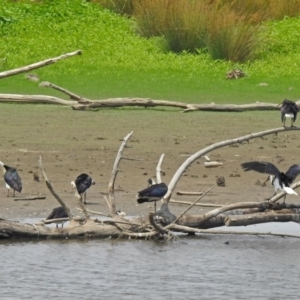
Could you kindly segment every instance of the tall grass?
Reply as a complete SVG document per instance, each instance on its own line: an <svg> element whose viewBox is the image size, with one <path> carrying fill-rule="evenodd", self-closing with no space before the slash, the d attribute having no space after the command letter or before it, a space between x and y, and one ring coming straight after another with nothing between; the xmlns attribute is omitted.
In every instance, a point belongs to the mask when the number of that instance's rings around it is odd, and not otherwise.
<svg viewBox="0 0 300 300"><path fill-rule="evenodd" d="M206 6L206 1L197 1L167 0L149 0L145 1L135 1L134 18L137 20L139 33L143 36L149 37L154 36L162 36L166 39L169 49L175 52L181 52L185 50L193 53L197 52L197 49L205 47L203 36L205 29L203 12Z"/></svg>
<svg viewBox="0 0 300 300"><path fill-rule="evenodd" d="M261 23L266 20L279 19L288 16L292 17L300 15L300 0L197 0L105 0L96 0L105 6L105 2L114 3L118 7L130 4L131 11L138 25L138 31L141 35L146 37L157 36L162 36L166 41L168 49L177 53L184 51L195 53L200 49L208 51L213 59L224 59L236 62L244 62L255 58L261 46L260 34L262 29Z"/></svg>
<svg viewBox="0 0 300 300"><path fill-rule="evenodd" d="M230 61L243 63L244 62L255 58L260 44L259 34L260 30L260 26L252 24L255 17L255 15L251 13L248 15L242 15L237 13L237 11L232 9L232 5L228 5L223 5L210 7L210 8L207 12L207 29L204 36L204 41L209 53L213 59L225 59Z"/></svg>
<svg viewBox="0 0 300 300"><path fill-rule="evenodd" d="M279 101L285 98L294 99L299 98L298 84L299 80L300 48L299 42L300 18L286 18L280 21L269 21L264 23L265 32L263 36L263 55L254 61L233 65L242 69L247 75L243 80L225 80L225 73L232 69L233 64L225 60L213 60L207 52L201 50L197 55L186 52L178 54L162 51L159 39L142 38L136 34L134 21L126 17L122 17L105 9L94 3L77 0L68 1L68 6L62 0L50 0L39 2L24 1L15 3L7 0L0 0L0 70L2 71L21 66L78 49L83 49L83 56L75 57L34 71L41 79L55 83L84 96L99 99L109 97L149 97L195 103L208 103L213 101L219 103L247 103L255 101ZM0 92L8 93L51 94L62 96L60 93L47 89L38 88L37 84L26 80L22 74L0 80ZM260 87L259 83L267 83Z"/></svg>
<svg viewBox="0 0 300 300"><path fill-rule="evenodd" d="M134 4L135 0L93 0L90 2L94 2L99 4L105 8L109 9L119 14L124 15L133 15L134 11Z"/></svg>

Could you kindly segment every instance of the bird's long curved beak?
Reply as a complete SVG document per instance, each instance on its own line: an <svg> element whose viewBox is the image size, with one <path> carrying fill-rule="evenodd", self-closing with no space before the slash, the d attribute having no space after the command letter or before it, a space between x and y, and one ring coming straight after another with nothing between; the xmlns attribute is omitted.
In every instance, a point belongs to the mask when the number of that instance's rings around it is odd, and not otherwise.
<svg viewBox="0 0 300 300"><path fill-rule="evenodd" d="M280 103L276 106L277 108L282 105L282 103Z"/></svg>

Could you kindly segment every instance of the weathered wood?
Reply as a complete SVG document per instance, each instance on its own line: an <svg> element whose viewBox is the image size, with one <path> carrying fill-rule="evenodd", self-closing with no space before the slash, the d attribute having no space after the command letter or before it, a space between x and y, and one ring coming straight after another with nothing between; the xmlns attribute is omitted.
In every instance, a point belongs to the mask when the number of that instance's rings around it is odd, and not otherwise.
<svg viewBox="0 0 300 300"><path fill-rule="evenodd" d="M184 215L199 201L214 187L212 186L201 195L192 203L190 204L188 208L177 217L172 223L176 223L176 221L182 217Z"/></svg>
<svg viewBox="0 0 300 300"><path fill-rule="evenodd" d="M77 55L81 55L82 53L82 51L81 50L77 50L77 51L64 54L57 57L52 58L32 64L19 68L14 69L7 71L1 72L0 75L0 79L6 77L7 77L21 73L27 72L35 69L39 68L55 63L60 60L64 59Z"/></svg>
<svg viewBox="0 0 300 300"><path fill-rule="evenodd" d="M117 174L119 170L118 169L120 162L121 161L123 152L128 141L133 133L133 131L127 135L123 140L120 147L118 152L114 163L113 168L109 182L108 186L109 200L109 208L110 206L112 216L115 216L117 213L116 205L115 201L114 192L114 186Z"/></svg>
<svg viewBox="0 0 300 300"><path fill-rule="evenodd" d="M77 101L65 100L62 99L57 97L52 96L40 95L28 95L8 94L0 94L0 102L14 102L28 104L28 103L35 104L47 104L64 105L71 106L77 103Z"/></svg>
<svg viewBox="0 0 300 300"><path fill-rule="evenodd" d="M14 198L14 201L21 201L36 200L45 200L46 198L46 196L31 196L33 197L18 198Z"/></svg>
<svg viewBox="0 0 300 300"><path fill-rule="evenodd" d="M168 107L181 108L185 112L198 110L201 111L213 111L228 112L262 110L278 110L277 104L269 103L256 103L244 105L222 104L218 105L214 104L214 105L209 104L193 105L180 102L161 100L155 100L147 98L113 98L93 100L77 95L74 93L51 83L47 85L63 92L71 97L71 99L75 99L79 101L65 100L54 96L36 95L1 94L0 95L0 102L35 103L57 104L71 106L73 110L89 110L105 108L111 108L128 106L135 107L155 107L159 106L164 107ZM300 100L296 103L300 106ZM195 109L190 109L192 107Z"/></svg>
<svg viewBox="0 0 300 300"><path fill-rule="evenodd" d="M44 225L45 224L58 223L69 221L69 218L59 218L55 219L43 220Z"/></svg>
<svg viewBox="0 0 300 300"><path fill-rule="evenodd" d="M203 156L212 151L232 144L239 143L252 139L263 136L281 132L289 131L300 130L300 127L279 127L281 128L272 129L255 133L252 133L247 135L213 144L199 151L192 155L185 161L182 164L177 170L173 176L168 186L168 190L167 194L163 198L164 201L169 202L172 194L178 182L182 175L189 166L198 159Z"/></svg>
<svg viewBox="0 0 300 300"><path fill-rule="evenodd" d="M70 91L59 86L54 84L47 81L44 81L39 84L40 87L52 88L68 95L71 99L76 100L81 103L90 103L91 101L91 100L80 96Z"/></svg>
<svg viewBox="0 0 300 300"><path fill-rule="evenodd" d="M208 162L204 162L204 166L207 168L209 168L221 166L223 165L223 163L215 161L212 162L212 161Z"/></svg>
<svg viewBox="0 0 300 300"><path fill-rule="evenodd" d="M44 178L46 182L46 184L49 190L52 194L54 196L64 209L68 216L70 221L73 221L73 215L72 215L70 210L65 203L58 195L54 190L47 176L44 168L42 162L42 158L40 155L39 160L39 165L42 172Z"/></svg>
<svg viewBox="0 0 300 300"><path fill-rule="evenodd" d="M258 232L246 231L240 232L225 230L227 231L221 230L210 230L193 228L176 224L172 224L169 229L173 229L173 230L182 232L191 233L211 234L226 235L230 234L230 235L234 234L245 235L266 236L272 236L287 237L300 238L300 235L285 234L281 233L263 232Z"/></svg>
<svg viewBox="0 0 300 300"><path fill-rule="evenodd" d="M181 195L194 196L201 195L203 194L202 190L201 192L196 192L182 191L177 191L176 193L177 195Z"/></svg>
<svg viewBox="0 0 300 300"><path fill-rule="evenodd" d="M245 226L255 224L271 222L288 222L292 221L298 223L300 222L300 214L277 214L273 212L271 213L259 213L250 215L238 216L227 216L225 219L225 225L228 226Z"/></svg>
<svg viewBox="0 0 300 300"><path fill-rule="evenodd" d="M221 207L224 205L219 204L205 203L196 203L195 206L204 207ZM180 201L171 199L169 202L170 203L178 204L189 205L192 203L190 202L184 201ZM204 193L199 194L201 195Z"/></svg>
<svg viewBox="0 0 300 300"><path fill-rule="evenodd" d="M162 182L161 175L162 170L161 169L161 165L162 163L164 158L164 154L162 154L158 162L156 169L156 173L157 183L161 183Z"/></svg>

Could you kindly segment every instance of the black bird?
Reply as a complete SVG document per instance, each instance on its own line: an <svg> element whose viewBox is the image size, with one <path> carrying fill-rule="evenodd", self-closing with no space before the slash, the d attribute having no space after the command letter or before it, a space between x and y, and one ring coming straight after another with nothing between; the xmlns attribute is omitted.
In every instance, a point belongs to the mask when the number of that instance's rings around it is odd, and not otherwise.
<svg viewBox="0 0 300 300"><path fill-rule="evenodd" d="M159 184L154 184L149 186L145 189L138 192L137 197L138 198L137 201L140 205L140 203L149 202L155 202L155 213L156 211L156 202L164 197L168 190L168 186L164 183L157 183ZM150 178L148 181L149 185L150 183ZM151 182L152 184L152 179Z"/></svg>
<svg viewBox="0 0 300 300"><path fill-rule="evenodd" d="M290 186L295 179L300 173L300 164L295 164L290 167L286 173L279 171L277 167L271 163L267 162L253 161L252 162L248 162L241 164L242 168L246 171L252 170L261 173L265 173L270 175L266 181L270 180L275 190L275 194L271 197L265 200L269 200L276 195L277 191L283 191L286 193L284 197L284 201L285 203L286 194L291 194L298 195Z"/></svg>
<svg viewBox="0 0 300 300"><path fill-rule="evenodd" d="M296 103L290 100L285 99L281 104L282 104L281 109L281 120L283 124L284 128L285 126L286 118L291 118L291 127L293 127L293 123L295 122L297 117L297 113L299 112L299 109ZM278 107L280 105L279 103Z"/></svg>
<svg viewBox="0 0 300 300"><path fill-rule="evenodd" d="M86 190L92 186L90 185L95 185L95 181L88 175L84 173L81 173L76 179L76 180L71 182L72 186L77 188L76 189L78 194L75 196L78 196L80 199L81 195L84 202L85 205L86 203Z"/></svg>
<svg viewBox="0 0 300 300"><path fill-rule="evenodd" d="M7 193L7 197L9 197L9 192L10 188L13 189L13 197L15 197L15 191L18 191L20 194L22 190L22 184L21 179L16 169L8 166L4 164L4 163L0 161L0 164L3 168L4 175L4 179L6 183Z"/></svg>
<svg viewBox="0 0 300 300"><path fill-rule="evenodd" d="M54 208L47 218L46 219L46 220L50 220L64 218L68 218L68 216L65 210L61 205L60 207L58 207ZM58 223L61 223L62 227L61 225L62 228L65 221L60 221L62 222L57 222L56 227L58 227Z"/></svg>

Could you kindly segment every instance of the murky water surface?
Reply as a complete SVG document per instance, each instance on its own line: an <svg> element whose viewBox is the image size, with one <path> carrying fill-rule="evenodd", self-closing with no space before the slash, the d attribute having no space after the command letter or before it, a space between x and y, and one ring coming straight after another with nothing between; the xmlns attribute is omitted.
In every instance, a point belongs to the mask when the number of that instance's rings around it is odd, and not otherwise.
<svg viewBox="0 0 300 300"><path fill-rule="evenodd" d="M227 235L198 235L194 237L179 237L179 240L168 244L150 241L121 240L57 241L5 242L0 240L1 256L0 283L1 299L188 299L299 299L300 289L300 239L293 238ZM256 226L255 230L283 232L287 231L293 234L300 234L300 225L291 223L287 224L265 225L261 228Z"/></svg>

